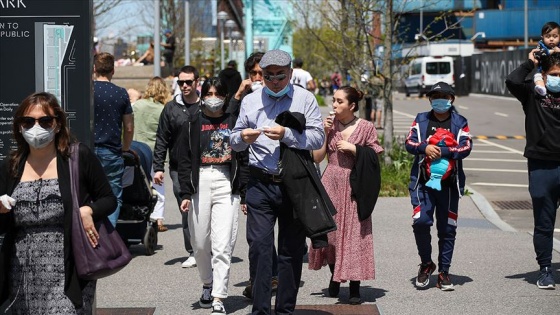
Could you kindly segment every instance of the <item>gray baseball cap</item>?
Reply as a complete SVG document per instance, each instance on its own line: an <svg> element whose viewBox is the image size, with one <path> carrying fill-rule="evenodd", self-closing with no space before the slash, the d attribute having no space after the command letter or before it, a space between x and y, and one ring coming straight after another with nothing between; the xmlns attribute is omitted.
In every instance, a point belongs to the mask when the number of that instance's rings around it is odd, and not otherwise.
<svg viewBox="0 0 560 315"><path fill-rule="evenodd" d="M282 67L287 66L291 66L292 61L291 57L287 52L280 50L270 50L264 54L259 64L262 69L264 69L270 66L280 66Z"/></svg>

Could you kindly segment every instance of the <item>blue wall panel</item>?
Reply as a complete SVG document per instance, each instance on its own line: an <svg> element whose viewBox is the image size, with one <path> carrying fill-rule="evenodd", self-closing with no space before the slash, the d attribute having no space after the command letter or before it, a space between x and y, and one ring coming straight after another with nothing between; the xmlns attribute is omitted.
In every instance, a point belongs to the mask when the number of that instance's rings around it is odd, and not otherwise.
<svg viewBox="0 0 560 315"><path fill-rule="evenodd" d="M524 9L509 9L507 10L483 10L475 13L474 27L476 32L485 32L486 36L486 40L507 40L524 38ZM557 6L553 8L547 8L531 9L528 14L528 32L529 38L539 39L541 34L541 29L543 24L549 21L560 22L560 8Z"/></svg>

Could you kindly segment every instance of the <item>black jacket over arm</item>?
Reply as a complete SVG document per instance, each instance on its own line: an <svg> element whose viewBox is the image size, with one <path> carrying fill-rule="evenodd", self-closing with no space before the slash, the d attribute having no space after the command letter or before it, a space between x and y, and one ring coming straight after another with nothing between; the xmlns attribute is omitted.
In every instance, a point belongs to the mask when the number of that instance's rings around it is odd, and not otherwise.
<svg viewBox="0 0 560 315"><path fill-rule="evenodd" d="M313 248L327 247L327 233L336 230L336 224L332 216L336 214L336 210L325 189L318 175L312 159L310 151L291 148L282 143L280 144L281 156L281 173L283 185L287 195L293 205L294 215L303 225L307 236L311 238ZM282 126L291 128L300 132L305 128L305 117L300 113L294 113L287 111L278 115L275 122Z"/></svg>
<svg viewBox="0 0 560 315"><path fill-rule="evenodd" d="M356 201L359 220L362 221L370 217L378 198L381 186L381 173L378 156L374 149L370 147L356 145L356 162L350 173L350 184L352 192L352 196Z"/></svg>
<svg viewBox="0 0 560 315"><path fill-rule="evenodd" d="M97 221L111 214L116 209L117 200L111 189L109 182L99 161L94 153L85 144L80 144L79 148L80 190L79 202L82 206L85 200L91 199L92 203L87 204L93 209L93 220ZM87 285L87 281L79 279L76 270L71 246L72 206L72 201L70 176L68 158L57 153L57 167L59 186L64 208L64 250L65 280L64 291L77 308L82 306L82 289ZM16 231L13 213L12 211L6 214L0 214L0 233L6 235L0 254L0 305L8 299L11 288L9 287L8 274L10 270L10 262L13 255L14 238ZM17 177L11 176L9 170L9 160L5 160L0 172L0 195L12 195L15 188L20 181L24 168L26 156L20 162Z"/></svg>

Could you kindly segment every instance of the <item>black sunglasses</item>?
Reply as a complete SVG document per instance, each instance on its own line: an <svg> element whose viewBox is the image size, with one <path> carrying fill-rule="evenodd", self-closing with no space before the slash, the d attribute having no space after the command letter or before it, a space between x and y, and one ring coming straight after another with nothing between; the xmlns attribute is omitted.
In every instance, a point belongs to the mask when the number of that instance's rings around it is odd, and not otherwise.
<svg viewBox="0 0 560 315"><path fill-rule="evenodd" d="M184 86L182 85L186 84L190 86L194 83L194 80L178 80L177 82L179 86Z"/></svg>
<svg viewBox="0 0 560 315"><path fill-rule="evenodd" d="M274 81L275 80L281 81L285 79L287 76L286 74L282 74L274 75L266 74L262 77L264 77L264 79L270 82Z"/></svg>
<svg viewBox="0 0 560 315"><path fill-rule="evenodd" d="M261 75L261 77L263 73L262 72L262 71L259 71L253 70L248 73L252 76Z"/></svg>
<svg viewBox="0 0 560 315"><path fill-rule="evenodd" d="M37 121L38 121L40 126L45 129L51 129L53 125L54 121L56 117L50 116L44 116L36 119L36 118L31 117L27 116L24 116L19 118L19 124L25 129L29 129L33 128L36 122Z"/></svg>

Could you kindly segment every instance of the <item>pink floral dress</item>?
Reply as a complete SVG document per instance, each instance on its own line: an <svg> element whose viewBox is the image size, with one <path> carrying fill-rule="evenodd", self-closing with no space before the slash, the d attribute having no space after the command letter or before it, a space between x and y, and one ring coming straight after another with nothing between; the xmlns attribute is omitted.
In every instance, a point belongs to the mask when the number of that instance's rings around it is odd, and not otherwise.
<svg viewBox="0 0 560 315"><path fill-rule="evenodd" d="M349 179L350 173L355 163L355 156L349 153L343 153L336 150L336 143L343 138L339 128L339 124L335 124L327 136L327 145L328 163L322 178L322 182L338 213L334 217L338 229L328 234L329 247L318 249L310 248L308 258L309 262L308 269L317 270L328 264L335 264L333 280L339 282L369 280L375 279L374 252L373 247L372 220L359 221L357 211L357 204L351 197L351 191ZM350 136L347 141L356 145L372 147L377 153L384 151L378 141L377 132L372 123L365 120L359 120L356 128Z"/></svg>

